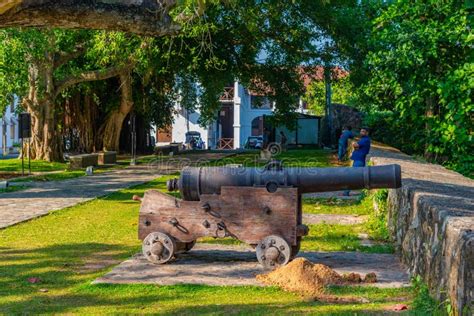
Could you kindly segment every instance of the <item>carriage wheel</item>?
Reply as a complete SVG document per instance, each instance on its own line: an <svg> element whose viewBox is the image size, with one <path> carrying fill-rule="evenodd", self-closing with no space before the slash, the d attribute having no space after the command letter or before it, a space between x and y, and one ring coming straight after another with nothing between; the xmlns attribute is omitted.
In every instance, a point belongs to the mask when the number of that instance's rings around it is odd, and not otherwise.
<svg viewBox="0 0 474 316"><path fill-rule="evenodd" d="M174 239L170 236L164 233L158 232L153 232L148 235L143 241L142 249L143 253L147 260L153 263L158 264L162 264L167 262L172 259L175 253L177 248Z"/></svg>
<svg viewBox="0 0 474 316"><path fill-rule="evenodd" d="M258 261L262 264L264 268L273 269L287 264L291 257L291 247L286 240L279 236L275 235L271 235L266 237L257 245L256 249L256 253Z"/></svg>

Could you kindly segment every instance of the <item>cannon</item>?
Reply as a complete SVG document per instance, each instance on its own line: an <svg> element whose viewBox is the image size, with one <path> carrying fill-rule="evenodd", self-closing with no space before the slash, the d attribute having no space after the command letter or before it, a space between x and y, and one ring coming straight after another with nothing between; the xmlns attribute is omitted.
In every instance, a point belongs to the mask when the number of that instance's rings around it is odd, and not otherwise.
<svg viewBox="0 0 474 316"><path fill-rule="evenodd" d="M302 237L308 234L308 227L302 223L302 211L301 194L306 193L356 189L397 188L401 187L401 170L399 165L374 166L357 168L284 168L280 162L272 161L263 168L241 167L187 167L183 169L179 178L168 180L167 185L169 191L179 191L181 199L152 189L147 191L143 197L140 210L138 234L143 243L142 248L144 256L152 263L160 264L168 262L178 254L191 250L198 238L205 237L223 238L232 237L255 247L257 259L265 268L273 268L284 265L298 254Z"/></svg>

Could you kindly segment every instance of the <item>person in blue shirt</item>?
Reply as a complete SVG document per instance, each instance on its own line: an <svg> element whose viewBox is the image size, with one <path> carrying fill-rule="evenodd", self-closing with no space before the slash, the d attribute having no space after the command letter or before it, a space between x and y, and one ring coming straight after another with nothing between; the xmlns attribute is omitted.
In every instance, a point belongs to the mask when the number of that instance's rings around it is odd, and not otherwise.
<svg viewBox="0 0 474 316"><path fill-rule="evenodd" d="M353 160L353 167L364 167L366 164L366 157L370 150L371 142L369 135L368 137L369 132L368 128L364 127L360 129L360 140L357 142L353 143L354 148L353 152L351 156L351 160Z"/></svg>
<svg viewBox="0 0 474 316"><path fill-rule="evenodd" d="M371 141L368 135L370 130L364 126L360 131L360 139L358 142L354 142L353 145L354 149L351 156L351 160L353 160L352 167L366 167L366 157L370 151ZM350 191L344 191L344 196L349 196Z"/></svg>
<svg viewBox="0 0 474 316"><path fill-rule="evenodd" d="M348 140L354 138L354 136L352 132L352 127L350 126L345 126L340 136L338 144L338 161L343 161L345 156L347 152Z"/></svg>

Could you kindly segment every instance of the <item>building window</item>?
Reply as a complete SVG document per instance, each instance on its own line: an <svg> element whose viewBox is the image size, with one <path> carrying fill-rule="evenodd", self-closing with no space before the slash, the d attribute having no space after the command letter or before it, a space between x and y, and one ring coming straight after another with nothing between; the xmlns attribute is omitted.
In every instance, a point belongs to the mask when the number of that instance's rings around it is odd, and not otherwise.
<svg viewBox="0 0 474 316"><path fill-rule="evenodd" d="M265 96L250 95L251 101L251 108L254 109L272 109L272 104L270 100Z"/></svg>
<svg viewBox="0 0 474 316"><path fill-rule="evenodd" d="M15 138L15 127L16 127L14 123L13 122L10 126L10 137L13 141Z"/></svg>

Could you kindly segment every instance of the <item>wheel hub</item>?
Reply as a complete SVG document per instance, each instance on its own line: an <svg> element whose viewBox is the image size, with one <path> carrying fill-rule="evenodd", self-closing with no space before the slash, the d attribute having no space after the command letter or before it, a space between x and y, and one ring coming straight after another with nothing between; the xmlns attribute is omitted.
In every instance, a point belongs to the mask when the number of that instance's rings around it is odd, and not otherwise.
<svg viewBox="0 0 474 316"><path fill-rule="evenodd" d="M280 236L272 235L266 237L257 245L256 250L257 259L265 268L269 269L273 269L280 266L287 264L289 262L291 255L291 248L287 241Z"/></svg>
<svg viewBox="0 0 474 316"><path fill-rule="evenodd" d="M158 232L153 232L148 235L143 241L142 250L144 255L147 260L151 262L156 264L160 264L165 263L172 259L176 251L176 244L173 238L164 233Z"/></svg>

